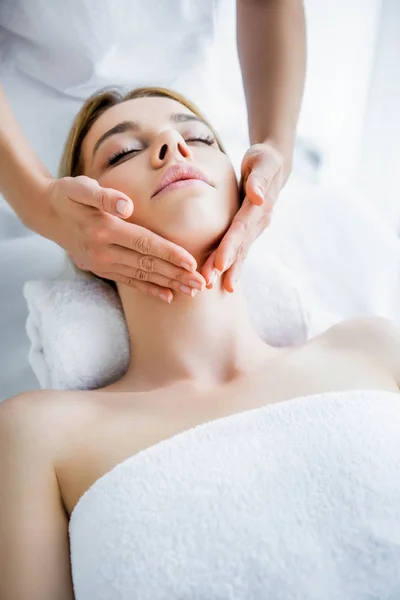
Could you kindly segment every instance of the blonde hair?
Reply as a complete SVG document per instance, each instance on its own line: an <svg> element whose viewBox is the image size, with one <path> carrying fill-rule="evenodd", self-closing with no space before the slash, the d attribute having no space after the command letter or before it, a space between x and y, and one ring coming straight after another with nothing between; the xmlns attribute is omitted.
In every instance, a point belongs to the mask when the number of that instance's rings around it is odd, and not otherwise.
<svg viewBox="0 0 400 600"><path fill-rule="evenodd" d="M215 137L220 150L225 153L225 150L216 132L208 121L200 111L196 105L179 93L162 87L140 87L123 94L116 88L103 88L88 98L83 105L74 120L65 144L59 167L59 177L74 177L83 174L82 144L91 127L104 112L114 106L129 100L148 97L160 97L175 100L187 108L198 117L205 121ZM76 273L82 274L87 278L87 273L78 268L67 254L67 259ZM92 274L95 277L104 281L117 289L115 282Z"/></svg>

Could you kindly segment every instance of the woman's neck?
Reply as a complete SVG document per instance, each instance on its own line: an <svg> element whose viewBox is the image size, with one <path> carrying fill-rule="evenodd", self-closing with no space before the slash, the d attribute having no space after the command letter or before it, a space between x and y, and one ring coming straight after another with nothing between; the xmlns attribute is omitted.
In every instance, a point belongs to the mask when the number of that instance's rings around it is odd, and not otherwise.
<svg viewBox="0 0 400 600"><path fill-rule="evenodd" d="M193 298L175 293L173 302L169 305L126 286L118 286L130 337L131 349L131 361L127 372L117 384L119 391L142 391L171 386L180 382L190 383L197 389L227 383L251 371L261 363L277 353L276 349L265 344L254 331L248 316L246 304L239 286L232 295L223 289L221 281L217 281L212 290L201 291Z"/></svg>

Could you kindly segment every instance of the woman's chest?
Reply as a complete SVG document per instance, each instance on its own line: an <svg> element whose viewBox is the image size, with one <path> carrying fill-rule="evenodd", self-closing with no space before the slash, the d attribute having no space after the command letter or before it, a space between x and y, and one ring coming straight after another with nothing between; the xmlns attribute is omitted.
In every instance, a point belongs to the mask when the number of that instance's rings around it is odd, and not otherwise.
<svg viewBox="0 0 400 600"><path fill-rule="evenodd" d="M128 394L115 392L90 396L92 402L99 402L99 410L91 426L87 424L82 428L74 427L72 437L65 441L64 459L56 466L57 473L65 506L69 515L84 492L96 481L123 460L175 435L204 423L230 415L303 396L325 392L355 389L382 389L397 392L397 388L388 373L377 367L370 361L350 353L340 356L335 353L324 353L320 351L295 354L262 370L257 371L235 383L213 389L194 393L177 388L164 393Z"/></svg>

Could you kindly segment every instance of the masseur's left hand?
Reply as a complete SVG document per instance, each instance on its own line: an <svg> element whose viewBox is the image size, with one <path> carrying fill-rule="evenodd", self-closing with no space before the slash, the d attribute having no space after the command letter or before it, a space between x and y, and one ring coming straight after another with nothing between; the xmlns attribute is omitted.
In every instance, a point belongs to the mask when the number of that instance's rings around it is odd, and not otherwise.
<svg viewBox="0 0 400 600"><path fill-rule="evenodd" d="M251 245L270 223L272 215L272 211L283 184L283 170L284 160L283 155L268 143L259 143L251 146L244 156L241 167L241 177L240 186L245 195L243 203L234 218L219 246L209 257L200 272L208 283L216 278L224 273L223 282L224 288L229 292L233 292L238 281L243 263ZM212 287L212 283L206 287Z"/></svg>

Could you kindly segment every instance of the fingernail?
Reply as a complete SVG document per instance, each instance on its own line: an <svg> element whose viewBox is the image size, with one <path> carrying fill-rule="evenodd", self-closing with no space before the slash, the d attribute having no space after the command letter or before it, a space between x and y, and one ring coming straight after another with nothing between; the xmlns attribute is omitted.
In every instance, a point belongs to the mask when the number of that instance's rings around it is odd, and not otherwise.
<svg viewBox="0 0 400 600"><path fill-rule="evenodd" d="M185 285L180 285L180 290L184 293L188 295L193 297L193 294L197 293L197 290L193 290L193 289Z"/></svg>
<svg viewBox="0 0 400 600"><path fill-rule="evenodd" d="M162 300L170 304L172 300L170 296L166 294L162 293L160 293L159 296Z"/></svg>
<svg viewBox="0 0 400 600"><path fill-rule="evenodd" d="M214 269L211 275L210 280L210 284L213 285L216 281L218 277L219 277L221 273L218 270Z"/></svg>
<svg viewBox="0 0 400 600"><path fill-rule="evenodd" d="M191 272L193 271L193 267L190 264L183 262L182 261L181 265L183 268Z"/></svg>
<svg viewBox="0 0 400 600"><path fill-rule="evenodd" d="M259 197L260 195L263 200L264 198L264 192L262 188L258 186L257 189L256 187Z"/></svg>
<svg viewBox="0 0 400 600"><path fill-rule="evenodd" d="M117 212L122 215L125 216L128 212L129 205L127 201L123 199L119 199L117 202L116 207Z"/></svg>
<svg viewBox="0 0 400 600"><path fill-rule="evenodd" d="M199 282L194 280L190 280L189 283L189 285L193 288L195 288L200 291L204 291L204 284L202 284Z"/></svg>

